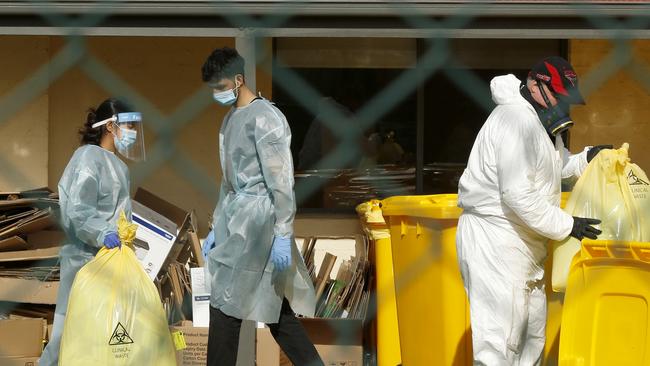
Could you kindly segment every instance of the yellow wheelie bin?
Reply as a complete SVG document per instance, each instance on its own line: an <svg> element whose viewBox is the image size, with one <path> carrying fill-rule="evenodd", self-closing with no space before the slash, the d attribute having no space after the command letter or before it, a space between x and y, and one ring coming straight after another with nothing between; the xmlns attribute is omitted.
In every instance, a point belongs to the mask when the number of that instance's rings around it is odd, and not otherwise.
<svg viewBox="0 0 650 366"><path fill-rule="evenodd" d="M568 279L562 321L559 355L560 366L574 366L625 365L646 366L650 364L650 243L590 240L582 240L580 251L572 261Z"/></svg>
<svg viewBox="0 0 650 366"><path fill-rule="evenodd" d="M401 358L400 344L395 296L395 289L391 243L388 226L382 214L380 201L372 200L357 206L357 212L359 216L365 233L374 244L377 294L376 292L377 310L377 366L395 366L402 363Z"/></svg>
<svg viewBox="0 0 650 366"><path fill-rule="evenodd" d="M545 265L545 284L547 299L546 341L545 345L543 366L558 366L558 361L560 338L560 332L562 320L562 313L565 293L559 293L552 290L552 280L551 276L553 265L553 242L549 242L547 247L548 251L548 256ZM564 208L571 192L563 192L561 200L561 207Z"/></svg>
<svg viewBox="0 0 650 366"><path fill-rule="evenodd" d="M393 259L392 273L394 277L401 356L404 365L472 365L472 345L468 304L457 262L455 241L458 219L462 211L457 205L457 194L442 194L423 196L396 196L381 201L381 211L388 225ZM544 354L545 365L557 365L563 294L551 293L550 282L547 287L548 303L547 343ZM562 193L562 208L568 198L569 193ZM548 265L552 264L549 251ZM390 279L384 279L385 283L389 283Z"/></svg>
<svg viewBox="0 0 650 366"><path fill-rule="evenodd" d="M391 197L382 201L382 211L390 229L399 332L402 361L404 365L470 365L472 360L469 309L457 261L455 240L457 224L461 211L457 206L457 194L444 195Z"/></svg>

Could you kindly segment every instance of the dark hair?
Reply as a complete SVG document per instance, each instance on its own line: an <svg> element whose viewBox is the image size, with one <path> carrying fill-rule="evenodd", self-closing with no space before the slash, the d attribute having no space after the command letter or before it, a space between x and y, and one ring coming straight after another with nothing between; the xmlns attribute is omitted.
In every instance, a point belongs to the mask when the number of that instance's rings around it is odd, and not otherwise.
<svg viewBox="0 0 650 366"><path fill-rule="evenodd" d="M205 61L202 67L202 80L205 82L233 77L238 74L244 75L244 69L245 61L234 48L224 47L223 48L215 49Z"/></svg>
<svg viewBox="0 0 650 366"><path fill-rule="evenodd" d="M128 112L132 112L133 110L128 104L115 98L109 98L101 103L96 109L89 108L85 124L79 131L81 138L81 145L93 144L94 145L99 145L104 134L108 132L105 124L96 128L92 128L93 124L111 117L119 113Z"/></svg>

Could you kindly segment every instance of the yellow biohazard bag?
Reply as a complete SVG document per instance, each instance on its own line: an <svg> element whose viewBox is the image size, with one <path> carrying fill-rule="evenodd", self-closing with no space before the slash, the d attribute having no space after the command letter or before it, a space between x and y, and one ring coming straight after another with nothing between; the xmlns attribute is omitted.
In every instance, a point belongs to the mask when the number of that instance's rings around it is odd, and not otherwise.
<svg viewBox="0 0 650 366"><path fill-rule="evenodd" d="M131 224L122 212L118 221L118 234L122 242L122 248L110 249L102 248L93 260L86 264L76 275L70 294L59 358L59 365L67 366L112 365L147 365L166 366L176 365L175 351L163 308L157 290L137 259L132 249L137 225Z"/></svg>
<svg viewBox="0 0 650 366"><path fill-rule="evenodd" d="M603 231L598 240L609 240L645 242L650 241L650 181L641 168L631 162L628 156L629 144L624 143L621 149L601 150L590 163L583 174L577 182L566 204L565 211L574 216L600 219L602 223L596 227ZM564 292L572 259L580 249L580 240L570 237L563 241L554 243L552 278L552 287L555 292Z"/></svg>

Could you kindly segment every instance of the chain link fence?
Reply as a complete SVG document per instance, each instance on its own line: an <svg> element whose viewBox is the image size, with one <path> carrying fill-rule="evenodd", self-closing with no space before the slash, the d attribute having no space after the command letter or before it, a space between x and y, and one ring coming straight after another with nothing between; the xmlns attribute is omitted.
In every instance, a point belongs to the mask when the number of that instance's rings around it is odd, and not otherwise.
<svg viewBox="0 0 650 366"><path fill-rule="evenodd" d="M650 46L637 46L650 30L650 5L643 1L612 2L516 1L441 2L359 1L354 4L320 1L212 1L181 3L162 1L156 3L123 1L67 2L30 1L7 4L0 12L4 25L27 18L28 27L4 26L4 33L62 35L65 44L50 60L0 98L0 125L14 117L70 70L77 68L106 91L106 95L122 96L144 114L149 135L146 162L132 167L132 186L138 186L162 166L170 166L179 176L185 176L208 201L216 203L218 184L179 144L178 138L212 102L208 88L198 88L170 112L161 110L151 98L87 49L87 42L98 28L109 34L129 35L129 26L142 22L135 33L165 36L167 27L177 35L209 35L238 36L247 41L257 72L272 75L273 95L272 99L286 113L296 138L292 146L296 168L296 193L299 211L338 212L354 213L354 206L372 197L382 198L398 194L454 193L474 138L493 106L489 93L489 79L502 73L527 71L520 63L510 72L507 67L474 67L466 65L467 58L458 59L457 40L473 39L478 46L498 38L535 43L539 38L553 41L559 55L574 59L570 44L573 39L600 39L610 44L609 51L578 66L587 73L579 73L581 89L587 100L623 73L632 81L625 85L645 92L645 104L650 93ZM331 66L303 68L280 57L280 41L297 38L323 40L369 39L413 39L411 64L394 67L365 67L334 60ZM21 180L22 172L12 161L0 157L1 174ZM446 112L444 104L429 108L449 92L459 104L453 112ZM621 102L621 110L636 108L645 112L637 123L646 125L650 111L633 104L644 98ZM303 168L301 150L318 145L316 158ZM442 134L455 131L441 127L445 124L465 126L464 135L434 136L436 128ZM317 139L308 141L309 125L304 119L318 119ZM606 106L588 105L581 116L597 113ZM365 323L373 322L377 309L372 303ZM329 149L320 147L325 132L330 140ZM533 48L522 49L522 59L531 59L524 52L540 53ZM416 271L408 276L416 280L422 267L415 263ZM366 355L365 363L374 364L374 355ZM474 111L468 116L459 114L465 107ZM4 304L3 313L11 312L12 304ZM387 158L380 158L382 148L389 150ZM329 64L327 60L312 60L316 64ZM642 125L639 130L647 134L650 130ZM341 329L342 337L353 330ZM142 13L156 19L148 22ZM291 116L303 118L298 124ZM452 151L445 155L435 149ZM191 17L200 17L196 26ZM159 62L165 63L163 50ZM207 55L191 55L204 59Z"/></svg>

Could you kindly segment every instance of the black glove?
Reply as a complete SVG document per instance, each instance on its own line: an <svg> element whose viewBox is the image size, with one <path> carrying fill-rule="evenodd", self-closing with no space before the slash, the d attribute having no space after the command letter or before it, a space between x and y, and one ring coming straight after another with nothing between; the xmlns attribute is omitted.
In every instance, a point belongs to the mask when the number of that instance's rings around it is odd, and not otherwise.
<svg viewBox="0 0 650 366"><path fill-rule="evenodd" d="M570 236L575 238L581 240L585 237L593 240L597 239L597 235L601 234L603 232L590 225L596 225L601 223L601 220L589 218L573 217L574 220L572 232L571 230Z"/></svg>
<svg viewBox="0 0 650 366"><path fill-rule="evenodd" d="M587 153L587 161L590 162L601 150L608 149L612 149L614 145L596 145L591 148Z"/></svg>

